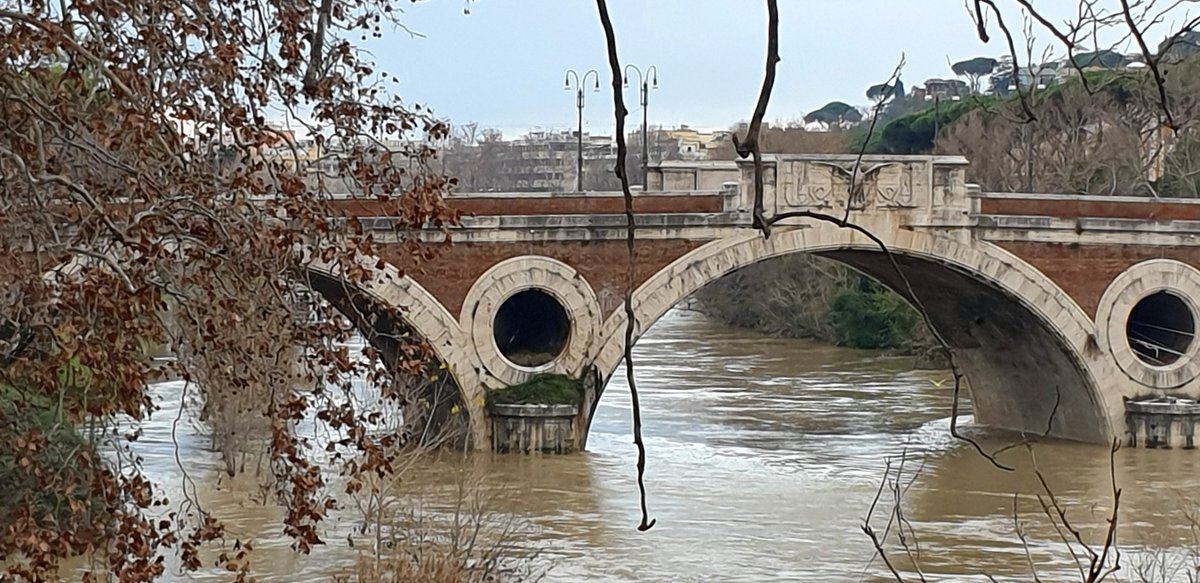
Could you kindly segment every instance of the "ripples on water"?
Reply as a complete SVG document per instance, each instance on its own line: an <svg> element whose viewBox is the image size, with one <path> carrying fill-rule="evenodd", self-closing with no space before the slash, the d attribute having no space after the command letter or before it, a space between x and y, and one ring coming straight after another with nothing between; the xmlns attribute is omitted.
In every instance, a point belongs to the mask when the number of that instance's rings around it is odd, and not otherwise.
<svg viewBox="0 0 1200 583"><path fill-rule="evenodd" d="M720 326L693 314L674 312L658 323L634 350L645 425L649 504L658 525L648 533L635 532L639 518L624 371L617 372L598 409L586 453L564 457L476 456L468 463L483 466L493 484L503 484L495 505L532 521L536 534L529 540L557 561L548 581L883 581L885 572L860 528L883 475L885 458L905 456L907 469L921 469L902 506L919 536L923 571L930 581L986 581L983 571L1003 580L1030 580L1028 563L1013 531L1013 496L1018 493L1019 513L1040 573L1045 580L1078 580L1068 553L1037 508L1037 485L1026 453L1016 449L1003 457L1019 471L1002 473L948 433L951 394L945 371L911 371L912 359L761 336ZM187 422L179 428L179 452L205 508L225 520L235 535L256 540L256 572L262 581L322 581L355 559L345 540L355 525L348 512L332 521L325 538L331 545L308 558L292 556L279 532L280 511L251 500L258 489L251 475L230 481ZM1199 481L1196 452L1124 450L1117 454L1116 475L1123 489L1121 538L1129 552L1165 548L1179 553L1192 534L1180 516ZM1107 448L1054 442L1036 447L1039 466L1086 536L1096 538L1111 503ZM164 409L155 415L138 447L151 474L177 489L182 482L170 433L179 402L179 384L158 386ZM441 461L426 468L409 483L428 492L445 492L454 461ZM1004 437L974 432L992 448L1004 443ZM226 580L224 573L200 573L195 579Z"/></svg>

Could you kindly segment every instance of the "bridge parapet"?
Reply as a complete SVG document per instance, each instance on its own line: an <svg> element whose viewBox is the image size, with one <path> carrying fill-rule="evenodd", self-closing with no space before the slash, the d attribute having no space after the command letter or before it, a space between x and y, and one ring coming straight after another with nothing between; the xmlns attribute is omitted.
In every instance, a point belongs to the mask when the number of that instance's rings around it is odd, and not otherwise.
<svg viewBox="0 0 1200 583"><path fill-rule="evenodd" d="M739 179L738 163L734 161L663 161L648 167L647 191L696 190L720 190L728 183L736 184Z"/></svg>
<svg viewBox="0 0 1200 583"><path fill-rule="evenodd" d="M860 159L855 155L805 155L777 154L764 157L764 207L769 214L776 215L792 211L812 211L840 215L849 206L851 211L867 213L901 213L921 222L935 220L941 224L952 221L965 223L972 204L965 179L967 160L959 156L864 156ZM738 161L740 171L738 209L748 213L751 208L754 189L754 165L752 160Z"/></svg>

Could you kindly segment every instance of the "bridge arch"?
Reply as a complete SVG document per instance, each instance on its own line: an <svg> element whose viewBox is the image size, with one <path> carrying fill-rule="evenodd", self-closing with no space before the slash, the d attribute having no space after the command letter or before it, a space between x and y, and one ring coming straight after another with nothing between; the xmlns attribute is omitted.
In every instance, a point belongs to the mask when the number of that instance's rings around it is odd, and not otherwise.
<svg viewBox="0 0 1200 583"><path fill-rule="evenodd" d="M1099 379L1110 372L1095 348L1094 324L1084 311L1047 277L1017 257L992 244L971 240L968 231L959 239L881 225L871 231L879 235L905 273L917 297L928 310L934 327L946 338L968 380L977 419L987 425L1038 434L1045 432L1051 416L1050 435L1089 442L1107 442L1116 432L1111 412L1120 406L1120 397L1102 389ZM703 286L742 267L791 253L811 253L835 259L871 276L912 301L912 297L887 256L864 235L826 223L801 226L776 228L768 240L756 231L745 231L704 245L665 267L635 290L633 297L637 339L670 309ZM605 322L595 363L606 381L612 376L623 357L624 310L618 309ZM589 428L599 395L592 405L586 424Z"/></svg>
<svg viewBox="0 0 1200 583"><path fill-rule="evenodd" d="M486 435L487 417L483 409L484 395L477 373L463 356L465 334L458 322L433 295L417 282L401 273L395 266L372 258L362 258L361 263L371 276L361 285L351 285L341 269L329 263L313 262L307 266L306 283L312 290L320 294L348 318L362 331L372 324L364 321L360 315L370 306L398 308L403 321L397 323L385 322L373 324L377 327L399 325L429 343L437 360L444 364L460 391L462 404L469 415L471 433L474 438Z"/></svg>

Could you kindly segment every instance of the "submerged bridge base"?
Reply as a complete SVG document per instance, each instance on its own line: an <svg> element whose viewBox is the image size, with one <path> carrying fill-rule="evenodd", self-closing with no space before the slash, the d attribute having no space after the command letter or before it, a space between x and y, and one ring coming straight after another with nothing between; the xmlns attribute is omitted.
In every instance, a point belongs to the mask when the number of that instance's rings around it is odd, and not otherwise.
<svg viewBox="0 0 1200 583"><path fill-rule="evenodd" d="M1170 449L1175 448L1192 449L1196 448L1197 427L1200 423L1200 401L1165 396L1146 400L1126 401L1126 415L1129 446L1153 449Z"/></svg>

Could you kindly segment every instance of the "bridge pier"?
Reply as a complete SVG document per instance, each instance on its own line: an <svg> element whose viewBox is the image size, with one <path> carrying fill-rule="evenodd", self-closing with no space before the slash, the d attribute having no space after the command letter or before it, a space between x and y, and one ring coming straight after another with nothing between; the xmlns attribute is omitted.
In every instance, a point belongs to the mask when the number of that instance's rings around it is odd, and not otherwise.
<svg viewBox="0 0 1200 583"><path fill-rule="evenodd" d="M497 453L531 453L565 454L581 450L581 440L578 433L576 419L581 408L576 405L493 404L487 409L492 421L492 450Z"/></svg>
<svg viewBox="0 0 1200 583"><path fill-rule="evenodd" d="M1197 446L1197 427L1200 423L1200 402L1188 399L1177 399L1172 396L1152 399L1126 402L1126 418L1128 426L1127 446L1135 447L1170 449L1174 448L1193 449Z"/></svg>

